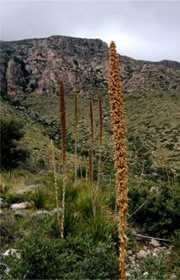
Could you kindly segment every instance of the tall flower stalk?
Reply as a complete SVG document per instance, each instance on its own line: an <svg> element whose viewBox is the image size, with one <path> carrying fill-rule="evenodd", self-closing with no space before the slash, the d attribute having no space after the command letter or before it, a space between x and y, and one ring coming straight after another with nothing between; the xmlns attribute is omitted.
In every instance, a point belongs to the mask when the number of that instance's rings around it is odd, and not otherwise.
<svg viewBox="0 0 180 280"><path fill-rule="evenodd" d="M63 81L60 81L59 100L59 107L60 121L61 139L62 160L63 172L63 184L62 189L63 187L62 194L62 209L61 226L61 235L62 239L64 236L64 226L65 208L65 201L66 183L66 110L65 103L64 86Z"/></svg>
<svg viewBox="0 0 180 280"><path fill-rule="evenodd" d="M52 140L51 141L50 147L51 149L51 158L53 173L54 180L55 196L56 203L57 215L58 226L60 234L61 234L61 226L60 221L59 208L58 191L57 174L56 168L55 151L54 144Z"/></svg>
<svg viewBox="0 0 180 280"><path fill-rule="evenodd" d="M90 101L90 142L89 159L89 172L90 182L91 186L93 182L93 154L94 138L94 123L93 112L93 108L92 101Z"/></svg>
<svg viewBox="0 0 180 280"><path fill-rule="evenodd" d="M102 145L102 139L103 127L103 123L102 108L102 101L100 97L99 99L99 154L98 169L98 175L97 184L97 188L99 187L101 172L101 161Z"/></svg>
<svg viewBox="0 0 180 280"><path fill-rule="evenodd" d="M126 130L125 123L124 106L120 73L119 59L116 50L116 46L113 40L110 44L109 53L109 93L111 110L111 114L113 131L114 147L115 163L115 167L117 171L116 175L117 193L117 200L119 208L119 227L120 249L120 268L121 280L126 280L126 251L127 241L126 232L127 226L128 204L128 200L127 196L128 190L127 184L128 180L128 176L127 172L128 168L127 166L126 145Z"/></svg>
<svg viewBox="0 0 180 280"><path fill-rule="evenodd" d="M76 185L77 177L77 149L78 133L77 129L78 119L78 104L77 95L77 91L78 90L74 89L74 130L75 146L75 162L74 166L75 170L74 169L75 173L74 182Z"/></svg>

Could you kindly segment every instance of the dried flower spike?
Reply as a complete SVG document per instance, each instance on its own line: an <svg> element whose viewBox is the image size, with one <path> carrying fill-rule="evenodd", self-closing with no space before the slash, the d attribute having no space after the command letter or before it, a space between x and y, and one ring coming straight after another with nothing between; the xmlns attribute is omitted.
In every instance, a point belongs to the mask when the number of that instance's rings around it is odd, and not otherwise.
<svg viewBox="0 0 180 280"><path fill-rule="evenodd" d="M63 239L64 235L64 226L65 208L65 200L66 182L66 112L65 103L64 88L63 81L60 81L59 100L59 107L60 119L61 137L61 142L62 156L63 174L63 182L62 201L62 210L61 227L61 236Z"/></svg>
<svg viewBox="0 0 180 280"><path fill-rule="evenodd" d="M127 186L128 178L127 171L126 146L126 132L124 110L124 106L120 73L119 58L116 49L115 43L113 41L110 43L109 54L109 91L111 111L112 122L113 130L114 148L115 160L115 167L117 171L116 175L117 193L118 197L119 215L119 227L120 249L120 268L121 280L126 280L126 268L125 264L126 258L126 252L127 240L126 233L127 225L128 205L128 201L127 194L128 190Z"/></svg>

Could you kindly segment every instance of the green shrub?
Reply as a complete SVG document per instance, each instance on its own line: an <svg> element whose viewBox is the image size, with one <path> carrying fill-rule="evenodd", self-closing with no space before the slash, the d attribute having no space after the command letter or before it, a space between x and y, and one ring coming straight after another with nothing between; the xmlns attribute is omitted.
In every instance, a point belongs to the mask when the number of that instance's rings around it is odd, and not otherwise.
<svg viewBox="0 0 180 280"><path fill-rule="evenodd" d="M15 193L4 193L6 194L2 194L2 196L5 200L7 202L11 204L15 203L19 203L27 201L30 201L29 196L29 194L27 193L21 193L23 194Z"/></svg>
<svg viewBox="0 0 180 280"><path fill-rule="evenodd" d="M141 262L139 267L136 266L132 267L129 268L130 277L128 277L128 280L151 280L149 279L156 280L160 280L169 279L167 276L166 262L166 258L163 256L161 256L155 257L148 256ZM147 275L143 275L146 271Z"/></svg>
<svg viewBox="0 0 180 280"><path fill-rule="evenodd" d="M34 237L33 236L21 242L17 248L21 252L22 258L20 259L16 259L12 257L7 257L5 261L8 265L10 269L10 275L9 279L83 279L118 279L119 272L118 269L118 252L115 248L115 244L110 240L106 243L99 242L95 245L91 236L85 236L82 238L69 238L65 240L61 239L57 240L52 240L42 237L44 236Z"/></svg>
<svg viewBox="0 0 180 280"><path fill-rule="evenodd" d="M159 186L155 188L155 193L151 192L150 191L151 186L144 182L137 186L132 184L129 189L129 205L130 213L132 213L141 205L145 202L145 205L132 217L131 221L132 221L140 225L142 230L148 233L159 236L167 236L173 233L178 227L180 203L180 190L179 186L175 184L171 186L167 184L159 184Z"/></svg>
<svg viewBox="0 0 180 280"><path fill-rule="evenodd" d="M177 279L180 279L180 230L176 230L178 231L175 231L171 239L172 241L172 247L170 253L170 257L167 264L168 268L168 270L171 274L175 272Z"/></svg>
<svg viewBox="0 0 180 280"><path fill-rule="evenodd" d="M22 131L23 126L22 122L13 119L11 120L4 120L2 119L0 124L1 140L0 159L1 157L1 168L4 169L11 169L16 168L19 164L20 163L25 161L29 156L29 152L26 150L20 149L18 145L19 140L23 137L24 133Z"/></svg>

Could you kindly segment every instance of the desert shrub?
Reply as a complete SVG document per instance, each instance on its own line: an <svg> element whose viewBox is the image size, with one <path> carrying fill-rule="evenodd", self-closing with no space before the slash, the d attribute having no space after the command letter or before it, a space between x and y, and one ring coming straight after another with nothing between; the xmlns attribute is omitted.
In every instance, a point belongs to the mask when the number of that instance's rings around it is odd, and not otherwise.
<svg viewBox="0 0 180 280"><path fill-rule="evenodd" d="M170 278L167 278L166 259L164 256L160 256L156 257L147 256L140 264L138 268L137 267L131 268L129 269L130 275L129 280L140 280L144 279L145 280L156 279L161 280L168 279ZM147 275L143 275L146 271Z"/></svg>
<svg viewBox="0 0 180 280"><path fill-rule="evenodd" d="M16 169L11 172L11 176L13 179L18 178L24 178L32 176L31 175L31 174L28 170L22 169L16 168L18 169Z"/></svg>
<svg viewBox="0 0 180 280"><path fill-rule="evenodd" d="M14 242L15 238L14 231L15 226L16 228L16 223L15 219L12 218L8 216L6 216L6 219L1 219L0 236L0 244L1 250L3 250L5 246L6 246Z"/></svg>
<svg viewBox="0 0 180 280"><path fill-rule="evenodd" d="M180 279L180 230L176 230L178 231L175 231L171 238L172 244L171 242L172 246L170 253L170 257L167 263L168 271L171 273L175 272L177 279Z"/></svg>
<svg viewBox="0 0 180 280"><path fill-rule="evenodd" d="M137 214L135 214L131 220L141 226L141 229L148 233L148 232L155 235L163 236L167 236L169 235L178 228L179 212L180 205L179 204L180 191L179 186L175 184L171 186L167 184L159 184L159 186L155 188L155 192L150 192L151 185L147 185L145 181L138 186L131 184L129 191L129 196L130 200L129 203L130 213L132 213L141 205L146 202L144 206L139 210Z"/></svg>
<svg viewBox="0 0 180 280"><path fill-rule="evenodd" d="M38 170L44 170L46 168L46 164L44 159L43 158L39 158L37 162L36 161L36 166Z"/></svg>
<svg viewBox="0 0 180 280"><path fill-rule="evenodd" d="M118 279L118 250L115 249L115 244L109 239L107 243L99 242L95 245L90 235L82 238L72 238L55 240L44 238L43 236L26 238L24 241L20 242L17 248L21 253L21 259L16 259L12 257L9 257L5 260L10 269L10 276L13 279Z"/></svg>
<svg viewBox="0 0 180 280"><path fill-rule="evenodd" d="M17 167L20 163L25 161L28 158L29 154L27 150L21 149L18 147L18 143L21 138L22 138L24 134L23 131L22 133L23 125L20 121L16 120L1 120L0 126L1 136L1 148L0 152L1 152L0 156L1 160L1 168L4 169L12 169Z"/></svg>
<svg viewBox="0 0 180 280"><path fill-rule="evenodd" d="M27 201L30 201L29 196L29 194L27 193L21 193L23 194L17 193L4 193L6 194L2 194L2 196L5 200L7 202L11 204L15 203L19 203Z"/></svg>
<svg viewBox="0 0 180 280"><path fill-rule="evenodd" d="M80 166L82 167L78 167L77 170L77 174L80 179L81 177L81 175L83 179L84 178L86 177L86 167L83 165Z"/></svg>
<svg viewBox="0 0 180 280"><path fill-rule="evenodd" d="M172 171L172 169L163 167L162 165L161 167L159 167L155 168L155 175L152 176L152 180L156 181L161 180L163 182L169 183L170 182L174 181L174 175Z"/></svg>

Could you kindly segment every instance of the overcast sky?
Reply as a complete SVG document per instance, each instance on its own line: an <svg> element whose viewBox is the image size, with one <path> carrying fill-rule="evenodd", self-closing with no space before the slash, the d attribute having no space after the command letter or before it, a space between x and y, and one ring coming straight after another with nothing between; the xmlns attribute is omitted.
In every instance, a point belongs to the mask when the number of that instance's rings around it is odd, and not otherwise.
<svg viewBox="0 0 180 280"><path fill-rule="evenodd" d="M1 22L0 37L1 40L15 40L27 38L36 38L47 37L53 35L63 35L75 37L90 38L99 38L108 43L113 39L116 43L119 54L127 55L137 59L156 61L167 59L180 61L180 1L175 1L171 0L167 1L111 1L102 1L85 0L79 1L75 0L57 1L32 1L26 0L16 1L0 0L0 24Z"/></svg>

